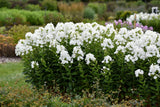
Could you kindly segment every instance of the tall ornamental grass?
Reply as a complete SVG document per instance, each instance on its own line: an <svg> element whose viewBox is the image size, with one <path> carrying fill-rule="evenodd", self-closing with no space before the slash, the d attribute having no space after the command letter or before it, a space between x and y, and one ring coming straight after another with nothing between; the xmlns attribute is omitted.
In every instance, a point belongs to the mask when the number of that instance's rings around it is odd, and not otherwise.
<svg viewBox="0 0 160 107"><path fill-rule="evenodd" d="M74 24L71 22L68 23L58 23L57 27L52 24L47 24L44 28L42 27L36 30L33 34L29 32L25 35L25 39L19 41L16 47L16 54L22 57L25 66L24 73L28 79L27 81L39 88L43 86L47 89L54 91L55 87L60 87L60 92L63 94L68 93L74 96L75 94L82 95L82 90L89 90L89 92L96 91L97 89L92 87L98 80L99 84L99 88L106 94L111 94L113 98L118 99L118 101L133 99L138 99L145 102L144 104L152 106L160 106L160 65L159 67L160 61L160 34L149 30L143 32L141 28L137 28L130 30L125 29L127 28L122 28L118 31L114 29L113 24L107 24L107 26L103 26L96 23L78 23ZM108 102L112 103L112 99Z"/></svg>

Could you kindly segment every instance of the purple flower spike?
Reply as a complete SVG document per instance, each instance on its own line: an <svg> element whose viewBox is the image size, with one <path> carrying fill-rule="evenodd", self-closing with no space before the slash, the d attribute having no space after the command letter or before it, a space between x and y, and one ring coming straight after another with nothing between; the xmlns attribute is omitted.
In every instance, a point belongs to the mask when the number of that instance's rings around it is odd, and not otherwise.
<svg viewBox="0 0 160 107"><path fill-rule="evenodd" d="M143 28L144 30L148 30L148 26L144 26Z"/></svg>
<svg viewBox="0 0 160 107"><path fill-rule="evenodd" d="M123 24L125 23L121 23L121 27L123 27Z"/></svg>
<svg viewBox="0 0 160 107"><path fill-rule="evenodd" d="M129 26L132 26L132 23L130 22L128 22Z"/></svg>
<svg viewBox="0 0 160 107"><path fill-rule="evenodd" d="M136 27L140 27L139 23L136 23Z"/></svg>
<svg viewBox="0 0 160 107"><path fill-rule="evenodd" d="M115 25L118 25L118 21L114 20Z"/></svg>
<svg viewBox="0 0 160 107"><path fill-rule="evenodd" d="M153 27L148 27L150 28L148 29L153 31Z"/></svg>
<svg viewBox="0 0 160 107"><path fill-rule="evenodd" d="M122 23L122 20L120 19L117 21L120 23Z"/></svg>
<svg viewBox="0 0 160 107"><path fill-rule="evenodd" d="M106 21L105 25L109 24L107 23Z"/></svg>
<svg viewBox="0 0 160 107"><path fill-rule="evenodd" d="M143 25L140 25L141 28L143 28Z"/></svg>

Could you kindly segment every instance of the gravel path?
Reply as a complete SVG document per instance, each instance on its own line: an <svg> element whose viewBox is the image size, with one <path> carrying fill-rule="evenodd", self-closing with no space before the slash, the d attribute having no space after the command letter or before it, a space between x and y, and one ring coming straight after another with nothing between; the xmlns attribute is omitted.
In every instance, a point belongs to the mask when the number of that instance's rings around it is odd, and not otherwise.
<svg viewBox="0 0 160 107"><path fill-rule="evenodd" d="M16 57L11 58L5 57L0 57L0 63L13 62L19 62L21 59L22 58Z"/></svg>

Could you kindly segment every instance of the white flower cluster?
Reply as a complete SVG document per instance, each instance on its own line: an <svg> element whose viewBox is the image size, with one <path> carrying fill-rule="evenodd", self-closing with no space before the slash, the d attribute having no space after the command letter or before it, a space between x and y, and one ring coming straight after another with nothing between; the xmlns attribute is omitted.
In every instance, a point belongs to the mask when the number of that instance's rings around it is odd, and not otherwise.
<svg viewBox="0 0 160 107"><path fill-rule="evenodd" d="M73 60L75 57L77 61L82 61L82 60L86 61L86 65L91 63L91 61L95 61L97 60L94 54L95 53L85 52L84 48L88 48L87 45L88 45L95 42L100 44L101 47L103 51L108 51L108 49L112 50L112 52L116 55L122 52L125 56L124 59L126 63L131 62L136 63L139 59L144 60L149 59L147 58L157 57L159 60L157 60L157 64L159 64L160 62L160 52L159 54L160 48L160 34L149 30L145 32L143 32L141 28L137 28L130 30L125 29L127 28L121 28L119 31L115 30L112 24L107 24L107 26L103 26L96 23L91 23L93 24L88 23L84 24L85 23L77 23L75 24L71 22L67 22L69 23L58 23L56 27L53 26L53 24L48 24L43 28L41 27L32 34L33 33L27 33L26 35L26 39L22 40L20 40L16 46L16 55L25 55L32 51L36 48L45 48L43 47L55 48L61 62L61 64L74 63ZM115 61L107 54L106 54L101 62L109 65L110 61ZM150 69L150 74L154 74L156 69L157 72L157 68L151 66ZM135 72L136 77L137 76L144 73L140 70L139 70ZM69 52L68 47L73 47L73 50L69 50L72 52ZM66 46L61 44L65 42ZM33 65L35 64L30 64Z"/></svg>
<svg viewBox="0 0 160 107"><path fill-rule="evenodd" d="M35 68L36 65L38 67L39 66L38 62L34 61L32 61L31 64L31 68Z"/></svg>
<svg viewBox="0 0 160 107"><path fill-rule="evenodd" d="M120 35L121 39L116 39L118 38L116 34L115 37L115 42L117 45L116 51L113 53L118 54L120 52L126 53L125 59L127 63L128 62L130 61L134 63L139 59L145 60L146 59L154 56L159 57L160 57L159 49L160 47L160 34L156 33L157 32L149 31L149 30L144 33L141 28L135 28L135 29L127 31L127 32L124 33L126 34Z"/></svg>
<svg viewBox="0 0 160 107"><path fill-rule="evenodd" d="M110 62L108 61L112 61L112 58L108 55L106 56L105 56L103 61L102 62L102 63L106 63L106 64Z"/></svg>
<svg viewBox="0 0 160 107"><path fill-rule="evenodd" d="M85 62L86 60L86 64L90 64L90 61L95 61L96 59L93 54L89 53L86 55Z"/></svg>
<svg viewBox="0 0 160 107"><path fill-rule="evenodd" d="M82 51L80 46L75 46L73 49L73 50L72 54L73 52L72 57L75 58L77 57L78 62L79 61L84 59L84 57L83 59L84 55L83 51Z"/></svg>
<svg viewBox="0 0 160 107"><path fill-rule="evenodd" d="M138 77L140 73L142 76L144 73L144 71L140 69L137 69L135 72L135 76Z"/></svg>
<svg viewBox="0 0 160 107"><path fill-rule="evenodd" d="M85 55L85 51L84 53L81 48L85 42L90 44L93 41L100 41L104 39L103 47L112 47L113 49L113 44L111 40L107 41L106 40L102 35L108 32L108 35L110 35L115 32L113 25L108 25L108 27L103 26L96 23L91 23L93 24L88 23L84 24L85 23L79 23L75 24L71 22L67 22L69 23L58 23L56 27L53 26L53 24L48 24L43 28L41 27L34 32L33 34L29 32L29 33L26 34L26 39L24 40L20 40L18 44L16 46L16 55L22 55L22 56L28 53L28 52L32 52L34 49L34 47L38 47L42 48L48 44L49 44L50 49L52 47L56 48L56 53L60 55L59 59L60 59L62 64L71 63L73 63L73 58L77 58L78 61L83 60L84 60L84 56L86 56L85 60L87 64L89 64L91 59L92 61L96 60L93 56L93 59L91 53L87 55ZM72 55L71 56L65 46L61 45L61 42L65 42L69 44L71 47L71 45L74 46L72 53ZM106 41L106 45L105 43Z"/></svg>
<svg viewBox="0 0 160 107"><path fill-rule="evenodd" d="M158 76L160 79L160 74L159 76L160 72L160 66L158 64L154 65L152 64L150 67L150 69L148 75L151 76L153 75L155 80L156 79L157 79Z"/></svg>
<svg viewBox="0 0 160 107"><path fill-rule="evenodd" d="M127 21L132 22L135 20L135 16L136 14L136 21L139 22L141 20L151 20L155 19L160 18L160 13L158 14L153 13L149 14L150 13L144 13L142 12L140 13L131 15L128 19L127 17Z"/></svg>

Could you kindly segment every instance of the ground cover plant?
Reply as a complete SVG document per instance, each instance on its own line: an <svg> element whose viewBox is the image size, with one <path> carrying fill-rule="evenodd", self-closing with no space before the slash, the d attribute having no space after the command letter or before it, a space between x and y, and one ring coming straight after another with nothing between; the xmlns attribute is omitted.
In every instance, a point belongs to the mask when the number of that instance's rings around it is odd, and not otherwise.
<svg viewBox="0 0 160 107"><path fill-rule="evenodd" d="M108 24L107 26L103 26L96 23L85 23L77 23L75 24L71 22L69 23L58 23L57 27L52 24L48 24L43 28L41 27L33 33L27 33L25 39L19 41L16 47L16 54L21 56L24 62L24 73L28 78L28 82L35 86L39 89L43 85L47 89L54 91L54 87L59 87L60 91L63 95L66 93L71 95L73 98L76 95L83 95L82 90L88 90L90 93L99 91L95 88L92 88L92 86L99 82L99 86L102 91L105 95L110 94L114 100L108 99L107 101L111 104L113 104L116 99L118 104L124 100L138 99L137 103L138 102L143 101L144 105L151 106L159 106L160 99L159 96L160 80L159 75L160 71L159 62L159 50L160 34L149 30L143 32L141 28L137 28L130 30L125 29L127 28L121 28L119 31L115 30L112 24Z"/></svg>

